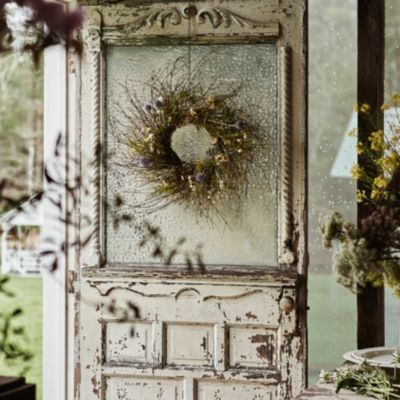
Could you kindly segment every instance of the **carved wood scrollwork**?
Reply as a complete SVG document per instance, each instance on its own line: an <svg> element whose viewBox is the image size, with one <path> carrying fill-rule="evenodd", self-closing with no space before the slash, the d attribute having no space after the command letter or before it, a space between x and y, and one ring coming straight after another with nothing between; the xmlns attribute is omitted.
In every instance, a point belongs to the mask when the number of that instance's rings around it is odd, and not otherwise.
<svg viewBox="0 0 400 400"><path fill-rule="evenodd" d="M122 29L125 34L131 34L136 32L145 27L150 28L157 26L161 28L164 28L167 21L168 21L173 25L177 25L181 24L183 15L177 8L173 7L169 7L167 8L153 11L153 12L140 17L132 22L124 25Z"/></svg>
<svg viewBox="0 0 400 400"><path fill-rule="evenodd" d="M253 20L249 18L240 15L230 10L220 7L207 8L199 11L194 5L181 9L172 6L155 10L121 27L125 34L133 34L144 28L150 28L157 26L163 29L168 21L171 25L179 25L185 20L191 19L196 25L203 25L209 23L215 30L221 26L226 29L235 24L240 27L244 27L250 29L270 27L270 25L263 22Z"/></svg>
<svg viewBox="0 0 400 400"><path fill-rule="evenodd" d="M208 20L214 28L218 28L222 24L224 28L228 28L235 23L241 27L252 28L260 28L268 26L265 23L252 20L226 9L222 8L210 8L202 11L198 13L197 18L197 22L200 24L204 23Z"/></svg>

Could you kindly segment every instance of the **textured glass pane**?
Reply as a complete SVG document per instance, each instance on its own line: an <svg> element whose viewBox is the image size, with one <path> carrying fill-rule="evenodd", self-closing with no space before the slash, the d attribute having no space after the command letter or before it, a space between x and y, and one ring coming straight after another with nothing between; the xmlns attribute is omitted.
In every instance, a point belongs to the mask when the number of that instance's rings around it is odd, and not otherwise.
<svg viewBox="0 0 400 400"><path fill-rule="evenodd" d="M385 96L387 100L391 93L400 91L400 27L399 23L400 13L400 2L397 0L387 0L385 4L386 10L385 33ZM400 346L400 300L392 294L391 289L385 290L385 344L389 346ZM385 114L385 123L391 122L397 124L397 117L391 117L392 114L389 109ZM388 129L387 124L384 129Z"/></svg>
<svg viewBox="0 0 400 400"><path fill-rule="evenodd" d="M342 363L342 353L356 348L356 297L337 283L332 266L332 251L324 250L319 226L322 218L331 210L338 210L348 219L354 222L356 218L355 183L350 177L351 164L356 160L355 141L346 134L357 122L356 114L352 112L352 105L356 103L357 41L357 2L345 0L310 0L309 5L309 85L309 249L310 253L309 280L309 384L315 384L320 369L333 369Z"/></svg>
<svg viewBox="0 0 400 400"><path fill-rule="evenodd" d="M185 248L194 249L197 244L202 244L204 260L207 264L232 265L276 265L277 243L277 61L276 46L266 45L214 45L210 46L192 45L190 49L192 72L206 86L213 83L224 88L237 88L240 84L240 93L236 102L262 127L263 140L267 149L255 162L257 172L249 178L250 183L248 196L242 203L240 214L234 212L235 204L221 211L225 215L226 223L216 216L211 223L205 219L196 215L191 209L175 204L151 214L135 215L135 223L140 225L145 220L160 228L168 243L173 245L181 236L186 238ZM131 90L140 94L144 105L148 100L143 92L143 82L148 82L153 72L171 64L181 57L187 57L189 49L185 46L153 46L133 47L110 47L107 53L107 139L108 153L115 156L107 160L107 176L106 183L107 199L111 204L116 193L140 203L140 195L134 190L137 179L132 171L115 163L120 145L113 134L110 122L120 111L117 103L124 104L124 82L131 79ZM132 224L123 224L116 230L113 224L112 208L107 212L107 241L106 245L108 262L154 262L149 246L139 247L140 236ZM187 78L187 69L180 71L183 80ZM202 146L206 146L207 140L205 136ZM183 262L178 257L175 262Z"/></svg>

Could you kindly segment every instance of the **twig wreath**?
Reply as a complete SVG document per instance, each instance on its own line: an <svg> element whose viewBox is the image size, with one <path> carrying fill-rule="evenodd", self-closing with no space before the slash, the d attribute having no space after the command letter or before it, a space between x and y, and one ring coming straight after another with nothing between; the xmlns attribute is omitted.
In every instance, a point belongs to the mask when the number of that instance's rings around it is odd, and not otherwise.
<svg viewBox="0 0 400 400"><path fill-rule="evenodd" d="M140 96L131 90L128 85L123 85L129 99L129 106L123 110L127 120L120 134L128 148L129 167L137 170L151 188L151 195L147 204L141 204L142 209L150 210L162 208L171 203L180 203L195 209L201 215L210 216L210 210L214 209L218 211L218 205L224 200L232 200L232 195L240 199L246 194L250 172L256 151L262 146L261 136L258 127L234 101L240 90L225 91L215 86L205 86L192 79L178 79L179 68L177 62L162 72L154 73L149 81L145 83L145 93ZM143 102L143 97L148 98L147 102Z"/></svg>

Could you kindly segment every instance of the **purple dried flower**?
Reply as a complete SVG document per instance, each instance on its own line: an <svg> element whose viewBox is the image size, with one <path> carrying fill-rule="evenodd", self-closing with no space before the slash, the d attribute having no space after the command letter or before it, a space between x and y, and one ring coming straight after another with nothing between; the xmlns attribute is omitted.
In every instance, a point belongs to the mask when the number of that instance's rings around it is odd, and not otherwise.
<svg viewBox="0 0 400 400"><path fill-rule="evenodd" d="M160 97L154 101L154 106L156 109L160 109L162 108L164 104L162 98Z"/></svg>
<svg viewBox="0 0 400 400"><path fill-rule="evenodd" d="M138 160L138 166L142 167L146 167L150 164L150 160L148 158L144 157L140 157Z"/></svg>
<svg viewBox="0 0 400 400"><path fill-rule="evenodd" d="M239 120L239 121L236 122L235 125L234 125L237 130L242 130L246 127L245 126L244 122Z"/></svg>
<svg viewBox="0 0 400 400"><path fill-rule="evenodd" d="M205 179L205 178L204 174L200 173L196 173L195 176L195 181L199 183L204 183Z"/></svg>
<svg viewBox="0 0 400 400"><path fill-rule="evenodd" d="M153 107L150 103L146 103L143 108L143 109L146 113L150 113L153 109Z"/></svg>
<svg viewBox="0 0 400 400"><path fill-rule="evenodd" d="M381 253L388 250L398 250L400 246L400 233L398 229L400 225L400 207L395 205L388 206L381 206L371 212L361 220L360 229L363 238L365 238L371 247L377 250Z"/></svg>

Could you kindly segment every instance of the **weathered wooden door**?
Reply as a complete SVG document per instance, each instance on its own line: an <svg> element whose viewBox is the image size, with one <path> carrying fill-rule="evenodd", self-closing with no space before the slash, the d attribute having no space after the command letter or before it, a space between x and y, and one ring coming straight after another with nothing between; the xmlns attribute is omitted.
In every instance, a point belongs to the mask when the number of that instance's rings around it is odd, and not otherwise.
<svg viewBox="0 0 400 400"><path fill-rule="evenodd" d="M87 17L82 32L84 52L75 69L77 100L73 107L78 116L81 169L84 182L80 197L81 239L92 233L89 244L81 247L77 259L79 266L75 286L77 303L76 322L75 399L246 400L293 399L305 383L306 330L305 325L306 243L305 212L306 74L306 1L268 0L134 1L123 3L93 1L82 4ZM114 134L115 122L129 112L126 100L126 82L131 82L137 93L155 70L172 64L177 58L186 58L193 65L200 63L204 79L233 87L240 83L238 102L244 106L251 104L250 112L263 129L263 153L249 186L240 217L226 213L226 219L208 223L178 203L147 214L142 212L116 226L113 205L117 195L131 196L136 176L117 162L120 143ZM139 246L143 236L137 229L145 220L158 227L169 243L173 244L184 235L187 249L201 242L206 269L190 268L179 257L169 266L157 264L146 246ZM134 309L129 304L138 306L139 314ZM124 315L119 307L129 311Z"/></svg>

